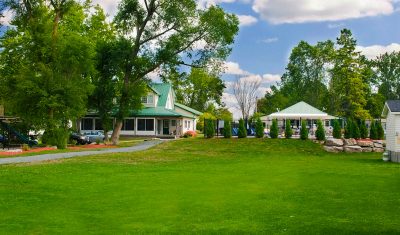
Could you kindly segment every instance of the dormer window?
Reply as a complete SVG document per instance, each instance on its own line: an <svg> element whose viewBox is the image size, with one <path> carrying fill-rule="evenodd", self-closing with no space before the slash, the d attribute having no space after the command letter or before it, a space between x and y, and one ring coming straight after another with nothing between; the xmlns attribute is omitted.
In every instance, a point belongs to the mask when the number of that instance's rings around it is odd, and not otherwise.
<svg viewBox="0 0 400 235"><path fill-rule="evenodd" d="M148 96L144 96L141 98L141 102L144 104L153 104L154 100L154 96L152 95L146 95Z"/></svg>

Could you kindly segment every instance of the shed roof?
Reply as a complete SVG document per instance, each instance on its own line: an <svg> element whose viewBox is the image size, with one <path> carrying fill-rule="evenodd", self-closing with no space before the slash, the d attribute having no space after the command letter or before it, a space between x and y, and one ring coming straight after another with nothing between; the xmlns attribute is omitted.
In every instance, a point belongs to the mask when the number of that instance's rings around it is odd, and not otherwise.
<svg viewBox="0 0 400 235"><path fill-rule="evenodd" d="M175 103L175 107L176 106L185 110L194 114L198 115L202 115L202 113L196 110L185 105L179 103Z"/></svg>
<svg viewBox="0 0 400 235"><path fill-rule="evenodd" d="M301 101L281 111L268 115L267 118L292 118L296 119L300 118L307 119L334 119L338 118L336 117L331 116L324 112L310 105L305 102Z"/></svg>

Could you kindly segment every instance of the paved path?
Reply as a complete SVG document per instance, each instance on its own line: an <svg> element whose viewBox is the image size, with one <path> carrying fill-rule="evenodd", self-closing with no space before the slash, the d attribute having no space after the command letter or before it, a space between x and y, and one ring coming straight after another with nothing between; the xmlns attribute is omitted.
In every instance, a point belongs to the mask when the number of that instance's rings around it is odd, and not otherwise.
<svg viewBox="0 0 400 235"><path fill-rule="evenodd" d="M94 155L113 153L124 153L141 151L146 150L163 142L165 142L161 140L154 140L150 141L144 141L141 143L132 147L114 148L107 149L94 151L72 152L63 153L47 154L32 156L20 157L4 158L0 158L0 165L6 164L25 163L44 161L68 158L79 157Z"/></svg>

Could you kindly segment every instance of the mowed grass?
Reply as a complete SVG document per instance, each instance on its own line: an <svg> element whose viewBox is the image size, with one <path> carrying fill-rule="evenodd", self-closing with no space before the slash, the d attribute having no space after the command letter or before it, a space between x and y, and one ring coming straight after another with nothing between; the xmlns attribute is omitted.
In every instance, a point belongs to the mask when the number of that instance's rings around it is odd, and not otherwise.
<svg viewBox="0 0 400 235"><path fill-rule="evenodd" d="M194 233L209 234L400 234L400 164L384 163L380 154L329 154L322 151L319 145L298 140L218 139L209 140L199 139L186 139L166 143L144 152L79 158L35 164L0 166L0 234L140 234L157 233L190 234Z"/></svg>

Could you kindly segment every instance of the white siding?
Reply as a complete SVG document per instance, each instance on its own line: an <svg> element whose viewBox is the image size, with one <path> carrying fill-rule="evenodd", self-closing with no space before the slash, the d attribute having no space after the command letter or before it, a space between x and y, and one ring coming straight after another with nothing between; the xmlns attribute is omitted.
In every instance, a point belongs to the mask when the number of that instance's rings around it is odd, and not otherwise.
<svg viewBox="0 0 400 235"><path fill-rule="evenodd" d="M167 97L166 106L165 108L168 109L172 110L173 108L174 110L174 99L172 89L170 89L170 90Z"/></svg>
<svg viewBox="0 0 400 235"><path fill-rule="evenodd" d="M395 138L396 138L395 142L396 150L394 151L399 152L400 152L400 116L398 113L396 116L395 114L395 119L396 131L395 136L396 134Z"/></svg>
<svg viewBox="0 0 400 235"><path fill-rule="evenodd" d="M387 150L392 151L396 151L396 116L392 114L389 112L387 117L386 130L386 140Z"/></svg>
<svg viewBox="0 0 400 235"><path fill-rule="evenodd" d="M153 102L151 103L144 103L142 104L146 107L156 107L157 105L158 99L158 95L156 93L152 92L148 92L147 96L152 95L153 97Z"/></svg>

